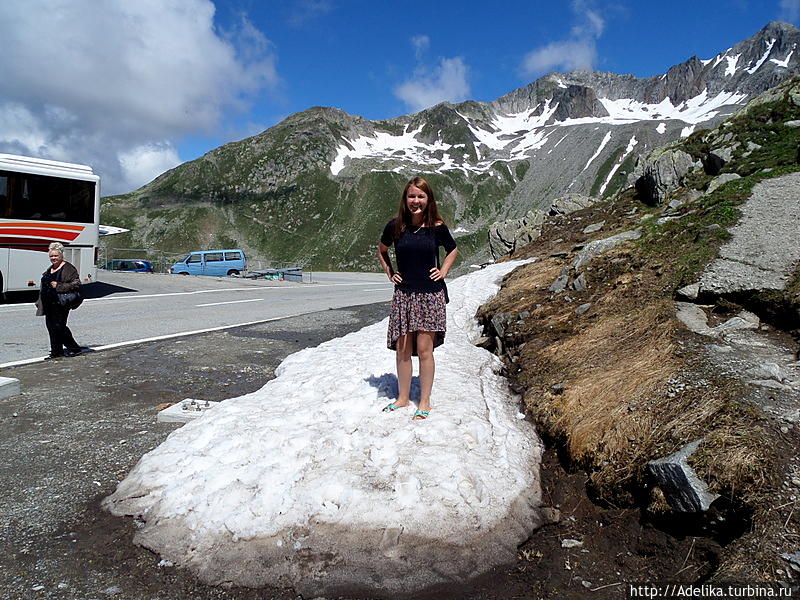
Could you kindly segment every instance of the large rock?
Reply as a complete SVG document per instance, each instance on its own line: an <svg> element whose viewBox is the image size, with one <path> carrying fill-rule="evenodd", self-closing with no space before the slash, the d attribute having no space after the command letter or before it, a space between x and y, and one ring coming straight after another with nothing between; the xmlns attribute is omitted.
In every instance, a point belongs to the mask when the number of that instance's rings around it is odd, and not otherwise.
<svg viewBox="0 0 800 600"><path fill-rule="evenodd" d="M719 496L709 492L707 484L700 479L687 461L688 457L698 448L702 440L696 440L673 454L661 459L653 460L648 463L648 471L655 484L662 490L670 507L674 510L680 512L697 512L706 511Z"/></svg>
<svg viewBox="0 0 800 600"><path fill-rule="evenodd" d="M395 354L385 349L386 321L288 357L261 391L225 401L171 434L163 444L143 457L102 506L118 515L135 515L144 522L133 540L211 584L291 587L304 596L416 597L428 586L453 586L516 561L517 548L541 522L539 472L542 446L532 426L518 418L518 401L500 374L503 365L497 357L471 343L481 335L473 314L498 288L499 280L519 264L508 261L457 279L449 287L447 342L438 349L434 404L428 420L412 422L413 406L384 414L380 409L396 398Z"/></svg>
<svg viewBox="0 0 800 600"><path fill-rule="evenodd" d="M644 156L639 157L633 172L629 178L629 185L635 187L642 201L648 204L655 205L661 204L669 193L681 187L687 174L693 169L702 167L702 162L694 160L691 155L671 145L657 149Z"/></svg>
<svg viewBox="0 0 800 600"><path fill-rule="evenodd" d="M511 219L490 225L488 233L488 242L492 257L496 259L510 254L541 236L541 228L545 218L545 213L537 210L531 210L522 219Z"/></svg>
<svg viewBox="0 0 800 600"><path fill-rule="evenodd" d="M531 210L521 219L511 219L492 224L489 229L488 236L489 245L492 257L496 259L507 255L535 240L541 235L541 229L546 215L562 215L586 208L598 201L596 198L579 194L567 194L552 201L546 214L543 210Z"/></svg>

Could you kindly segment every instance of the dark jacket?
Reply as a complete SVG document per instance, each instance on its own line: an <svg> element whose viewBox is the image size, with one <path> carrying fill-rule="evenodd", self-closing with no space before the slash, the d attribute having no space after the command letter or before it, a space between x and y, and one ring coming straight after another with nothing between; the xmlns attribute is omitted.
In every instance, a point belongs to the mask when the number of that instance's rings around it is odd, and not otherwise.
<svg viewBox="0 0 800 600"><path fill-rule="evenodd" d="M58 305L58 294L76 291L80 289L80 277L78 271L72 264L65 261L62 267L55 273L52 274L49 267L42 275L39 298L36 303L37 309L37 316L43 316L49 306ZM55 289L49 284L55 280L57 283Z"/></svg>

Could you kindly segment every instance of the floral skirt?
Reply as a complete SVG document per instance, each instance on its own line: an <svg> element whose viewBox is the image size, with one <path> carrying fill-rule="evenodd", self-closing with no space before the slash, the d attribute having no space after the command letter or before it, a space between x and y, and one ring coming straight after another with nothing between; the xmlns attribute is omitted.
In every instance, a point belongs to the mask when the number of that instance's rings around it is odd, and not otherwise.
<svg viewBox="0 0 800 600"><path fill-rule="evenodd" d="M430 331L435 332L434 341L434 348L439 346L444 342L446 329L446 304L444 291L432 292L408 292L395 288L392 300L391 310L387 335L387 347L392 350L396 350L397 341L401 336L419 331ZM417 357L416 342L416 336L413 336L412 355Z"/></svg>

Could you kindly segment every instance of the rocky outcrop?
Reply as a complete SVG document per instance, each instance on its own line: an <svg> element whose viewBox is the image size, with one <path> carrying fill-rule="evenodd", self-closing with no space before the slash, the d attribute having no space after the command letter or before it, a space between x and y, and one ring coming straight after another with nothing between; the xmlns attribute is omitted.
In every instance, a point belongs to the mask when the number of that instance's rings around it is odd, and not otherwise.
<svg viewBox="0 0 800 600"><path fill-rule="evenodd" d="M545 216L544 212L536 210L531 210L522 219L511 219L501 222L492 224L489 228L488 237L489 248L492 256L495 259L505 256L511 253L539 237Z"/></svg>
<svg viewBox="0 0 800 600"><path fill-rule="evenodd" d="M633 172L629 178L629 184L635 188L641 200L647 204L654 205L660 205L671 191L676 190L683 185L686 175L693 169L702 167L702 162L694 160L691 155L672 145L654 151L639 158Z"/></svg>
<svg viewBox="0 0 800 600"><path fill-rule="evenodd" d="M489 247L493 258L497 259L510 254L539 237L546 216L564 215L590 206L598 200L592 197L578 194L568 194L553 201L548 210L544 211L535 209L530 211L523 217L519 219L510 219L492 224L489 229L488 236Z"/></svg>

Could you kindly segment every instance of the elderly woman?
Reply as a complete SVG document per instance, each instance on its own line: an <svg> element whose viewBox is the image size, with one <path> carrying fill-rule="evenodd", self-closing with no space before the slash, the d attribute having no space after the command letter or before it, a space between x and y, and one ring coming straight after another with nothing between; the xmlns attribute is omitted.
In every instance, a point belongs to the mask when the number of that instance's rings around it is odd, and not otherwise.
<svg viewBox="0 0 800 600"><path fill-rule="evenodd" d="M60 242L50 243L48 255L51 265L42 275L39 300L37 302L37 315L44 315L50 341L50 353L47 359L52 359L67 356L74 356L79 354L85 349L78 345L67 325L69 309L60 304L58 294L77 291L80 289L80 278L77 269L71 264L64 260L63 246Z"/></svg>

